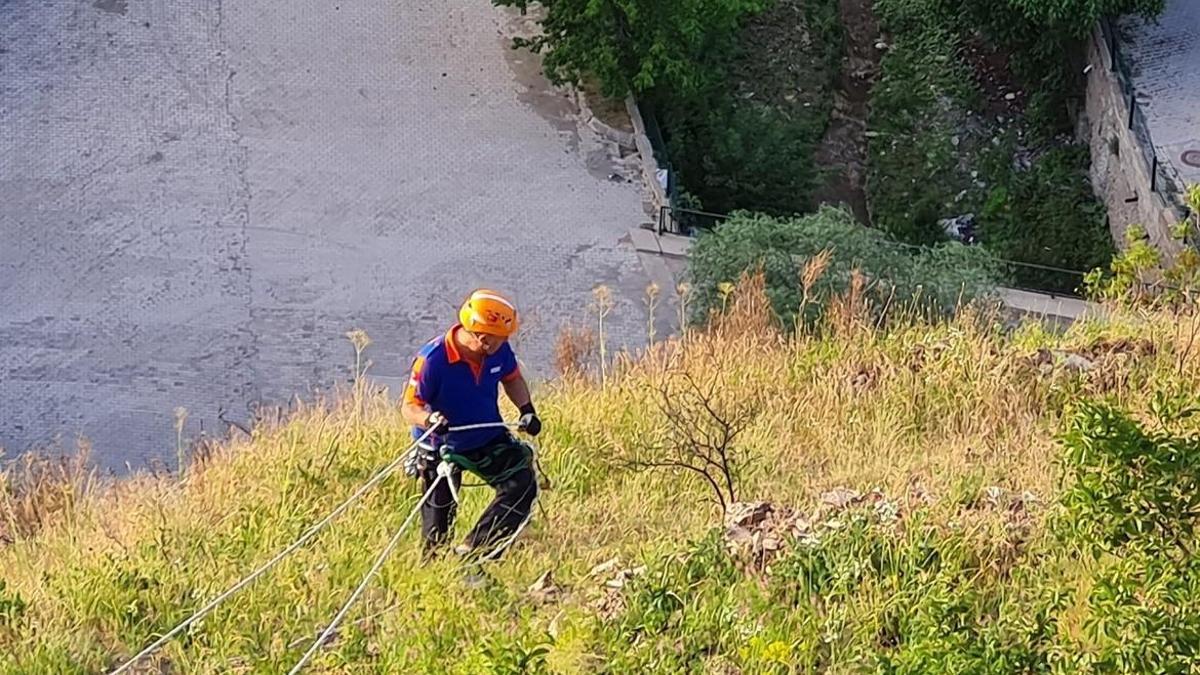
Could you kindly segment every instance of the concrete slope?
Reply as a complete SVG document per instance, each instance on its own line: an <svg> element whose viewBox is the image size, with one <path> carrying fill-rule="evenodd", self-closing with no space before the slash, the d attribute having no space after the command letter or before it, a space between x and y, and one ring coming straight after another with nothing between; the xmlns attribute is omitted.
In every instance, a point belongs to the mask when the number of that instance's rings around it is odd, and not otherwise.
<svg viewBox="0 0 1200 675"><path fill-rule="evenodd" d="M78 433L93 439L98 462L110 468L174 456L173 409L187 408L186 435L224 430L215 415L223 406L232 420L247 420L247 404L285 402L349 379L353 356L344 332L360 327L372 335L372 370L382 384L399 385L415 348L447 326L457 302L475 284L512 291L528 317L518 349L533 374L548 375L553 338L564 321L579 321L597 283L614 287L619 305L612 319L613 343L637 346L644 337L640 296L645 281L636 253L620 240L642 216L637 183L609 180L613 169L602 144L576 127L573 105L543 82L531 57L508 49L506 35L516 19L481 2L453 2L443 6L382 0L331 2L108 0L89 2L10 0L0 5L0 442L11 453L59 436L69 445Z"/></svg>

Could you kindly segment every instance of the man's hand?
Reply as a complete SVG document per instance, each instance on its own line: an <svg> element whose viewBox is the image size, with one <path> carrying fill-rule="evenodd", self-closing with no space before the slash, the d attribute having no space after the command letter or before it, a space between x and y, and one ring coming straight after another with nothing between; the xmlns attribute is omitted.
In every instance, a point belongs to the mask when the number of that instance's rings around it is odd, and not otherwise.
<svg viewBox="0 0 1200 675"><path fill-rule="evenodd" d="M445 434L449 429L449 422L440 412L432 412L427 417L424 426L435 434Z"/></svg>
<svg viewBox="0 0 1200 675"><path fill-rule="evenodd" d="M520 408L521 416L518 422L518 429L534 437L535 437L541 432L541 422L537 415L532 403L527 403Z"/></svg>

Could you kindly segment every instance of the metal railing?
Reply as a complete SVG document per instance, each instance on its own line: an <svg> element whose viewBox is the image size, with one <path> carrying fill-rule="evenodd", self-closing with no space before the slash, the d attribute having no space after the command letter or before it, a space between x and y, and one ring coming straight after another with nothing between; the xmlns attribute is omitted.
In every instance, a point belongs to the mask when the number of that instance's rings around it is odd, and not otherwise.
<svg viewBox="0 0 1200 675"><path fill-rule="evenodd" d="M1181 200L1183 183L1176 169L1169 159L1160 158L1155 147L1144 110L1138 100L1138 92L1134 84L1132 64L1122 49L1119 26L1108 18L1100 20L1100 29L1109 58L1110 71L1114 73L1124 100L1128 106L1127 128L1132 132L1150 176L1150 191L1159 194L1167 205L1173 208L1181 220L1188 218L1189 210ZM1191 243L1195 244L1199 233L1191 232Z"/></svg>

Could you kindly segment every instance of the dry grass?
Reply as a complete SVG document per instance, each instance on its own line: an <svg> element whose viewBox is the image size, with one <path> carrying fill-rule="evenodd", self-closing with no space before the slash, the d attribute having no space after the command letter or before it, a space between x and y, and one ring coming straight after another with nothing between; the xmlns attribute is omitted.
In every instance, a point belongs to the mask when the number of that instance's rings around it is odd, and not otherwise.
<svg viewBox="0 0 1200 675"><path fill-rule="evenodd" d="M597 353L597 341L595 332L588 327L576 327L567 325L558 333L554 346L554 360L555 372L561 377L569 377L586 375Z"/></svg>
<svg viewBox="0 0 1200 675"><path fill-rule="evenodd" d="M96 492L97 480L96 474L90 463L90 447L82 442L77 452L69 455L49 456L32 453L25 454L0 472L0 545L11 543L18 538L26 538L38 532L46 525L59 522L75 513Z"/></svg>
<svg viewBox="0 0 1200 675"><path fill-rule="evenodd" d="M634 562L672 551L719 522L704 485L686 474L624 471L620 458L668 443L671 426L657 417L656 396L687 378L716 383L715 402L732 410L749 399L759 403L754 425L736 440L744 464L739 499L765 499L804 508L830 488L877 489L894 498L951 501L990 485L1052 498L1057 474L1054 436L1064 409L1080 396L1102 396L1141 410L1156 389L1193 386L1200 363L1187 341L1192 332L1163 321L1109 319L1054 336L1033 323L1007 332L990 315L968 312L946 323L895 323L885 328L865 319L860 295L843 298L827 323L788 335L775 326L759 279L749 279L729 297L729 311L706 330L663 341L638 358L615 358L603 385L575 376L544 386L537 397L547 425L540 458L555 486L542 500L546 509L520 547L492 571L497 585L486 594L465 590L448 561L419 569L416 535L402 547L351 620L396 607L360 626L350 626L312 672L482 672L490 670L487 641L541 640L549 630L556 635L548 662L561 672L585 670L600 638L591 603L599 590L586 571L612 556ZM220 447L181 481L171 475L141 476L94 491L76 469L41 470L32 484L7 478L4 506L15 542L0 549L0 602L19 597L22 611L0 619L0 672L96 672L129 654L283 546L407 445L407 431L388 398L357 387L341 404L307 406L279 425L261 425L253 435ZM169 644L160 657L177 672L277 672L291 666L305 646L288 647L329 619L416 498L416 485L398 478L387 482L316 541L216 612L188 639ZM553 604L532 603L525 589L547 569L568 592ZM470 521L489 498L482 490L467 490L463 521ZM1072 352L1090 360L1089 371L1074 370L1064 361ZM582 358L568 353L558 364L577 370ZM587 341L577 335L565 341L572 350Z"/></svg>

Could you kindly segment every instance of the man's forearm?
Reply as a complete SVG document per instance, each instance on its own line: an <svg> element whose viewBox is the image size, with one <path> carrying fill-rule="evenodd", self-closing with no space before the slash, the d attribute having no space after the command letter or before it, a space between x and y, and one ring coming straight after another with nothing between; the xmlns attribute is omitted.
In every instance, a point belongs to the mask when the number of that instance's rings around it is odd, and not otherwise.
<svg viewBox="0 0 1200 675"><path fill-rule="evenodd" d="M416 426L425 426L428 418L429 414L425 407L417 404L410 403L406 403L401 406L401 414L406 423Z"/></svg>
<svg viewBox="0 0 1200 675"><path fill-rule="evenodd" d="M514 405L519 409L527 405L531 402L531 394L527 382L523 376L519 375L515 379L502 383L507 396Z"/></svg>

